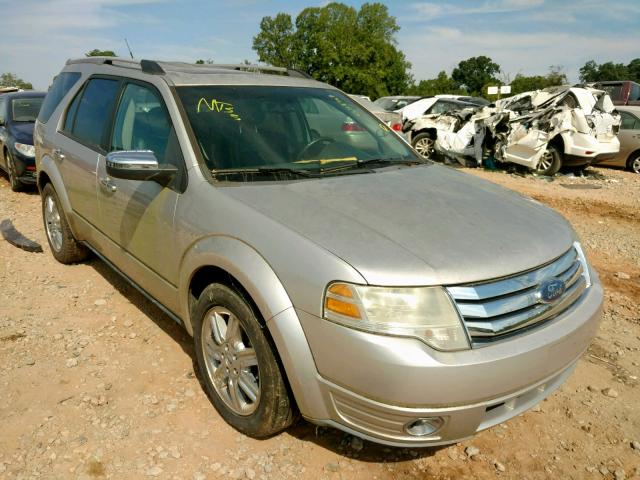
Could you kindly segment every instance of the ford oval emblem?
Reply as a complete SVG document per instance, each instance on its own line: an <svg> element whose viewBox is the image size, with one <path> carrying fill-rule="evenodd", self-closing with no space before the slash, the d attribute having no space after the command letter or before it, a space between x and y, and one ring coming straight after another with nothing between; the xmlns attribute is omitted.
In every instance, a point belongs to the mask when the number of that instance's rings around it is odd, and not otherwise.
<svg viewBox="0 0 640 480"><path fill-rule="evenodd" d="M544 281L541 283L537 293L539 298L540 302L545 303L552 303L562 296L566 289L566 285L564 281L556 278L552 278Z"/></svg>

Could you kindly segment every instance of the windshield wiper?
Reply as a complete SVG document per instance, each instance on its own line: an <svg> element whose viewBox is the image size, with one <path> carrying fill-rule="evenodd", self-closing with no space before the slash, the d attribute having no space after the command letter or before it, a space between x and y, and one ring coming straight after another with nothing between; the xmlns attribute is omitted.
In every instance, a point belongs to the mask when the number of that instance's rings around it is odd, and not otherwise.
<svg viewBox="0 0 640 480"><path fill-rule="evenodd" d="M227 176L234 175L246 175L279 174L277 173L289 174L300 177L317 177L314 173L305 170L283 167L255 167L251 168L241 168L219 169L215 169L211 171L214 177L221 175Z"/></svg>
<svg viewBox="0 0 640 480"><path fill-rule="evenodd" d="M393 157L391 158L373 158L361 160L351 163L319 170L320 173L331 173L344 170L382 166L394 164L399 164L414 165L427 163L423 160L417 159L405 159L401 157Z"/></svg>

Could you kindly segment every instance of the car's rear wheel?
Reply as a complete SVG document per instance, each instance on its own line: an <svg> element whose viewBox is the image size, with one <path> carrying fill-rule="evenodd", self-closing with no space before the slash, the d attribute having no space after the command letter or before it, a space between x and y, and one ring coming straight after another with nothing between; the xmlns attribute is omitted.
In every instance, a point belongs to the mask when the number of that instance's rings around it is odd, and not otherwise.
<svg viewBox="0 0 640 480"><path fill-rule="evenodd" d="M270 436L288 427L294 420L294 410L281 369L271 344L251 305L236 291L223 284L211 284L203 290L195 306L194 335L196 354L200 371L208 396L217 410L227 423L248 436L259 438Z"/></svg>
<svg viewBox="0 0 640 480"><path fill-rule="evenodd" d="M553 145L548 145L546 150L543 154L536 168L536 173L540 175L552 176L558 172L562 165L562 158L561 154L557 148Z"/></svg>
<svg viewBox="0 0 640 480"><path fill-rule="evenodd" d="M424 158L429 158L434 150L434 146L435 142L432 135L428 133L421 133L412 138L412 145L417 152Z"/></svg>
<svg viewBox="0 0 640 480"><path fill-rule="evenodd" d="M640 153L636 153L630 157L627 163L627 165L628 169L635 173L636 173L640 174Z"/></svg>
<svg viewBox="0 0 640 480"><path fill-rule="evenodd" d="M85 259L88 254L88 250L84 246L77 242L72 233L65 216L54 188L49 182L42 190L42 208L44 224L48 242L54 258L64 264L76 263Z"/></svg>
<svg viewBox="0 0 640 480"><path fill-rule="evenodd" d="M11 152L7 151L5 155L7 167L7 173L10 184L12 191L16 192L21 190L24 186L18 177L15 167L15 163Z"/></svg>

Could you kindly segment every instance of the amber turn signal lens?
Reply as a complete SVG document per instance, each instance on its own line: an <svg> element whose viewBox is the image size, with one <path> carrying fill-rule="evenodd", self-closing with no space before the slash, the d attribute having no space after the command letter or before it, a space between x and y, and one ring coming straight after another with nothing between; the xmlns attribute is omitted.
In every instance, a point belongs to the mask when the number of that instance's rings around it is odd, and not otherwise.
<svg viewBox="0 0 640 480"><path fill-rule="evenodd" d="M328 291L333 294L348 298L352 298L353 296L352 292L349 286L348 286L344 284L334 284L329 287Z"/></svg>
<svg viewBox="0 0 640 480"><path fill-rule="evenodd" d="M343 301L332 298L326 298L325 303L325 308L331 312L357 319L361 318L359 310L357 306Z"/></svg>

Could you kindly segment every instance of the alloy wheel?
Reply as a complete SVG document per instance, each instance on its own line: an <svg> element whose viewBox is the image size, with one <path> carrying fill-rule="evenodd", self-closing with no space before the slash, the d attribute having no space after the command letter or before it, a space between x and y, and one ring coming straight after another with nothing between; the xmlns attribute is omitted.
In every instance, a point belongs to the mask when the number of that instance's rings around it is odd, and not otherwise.
<svg viewBox="0 0 640 480"><path fill-rule="evenodd" d="M247 335L238 318L226 308L219 306L211 308L205 315L202 324L202 351L206 366L207 373L216 392L228 408L236 414L244 416L252 414L257 408L260 400L261 386L257 355Z"/></svg>
<svg viewBox="0 0 640 480"><path fill-rule="evenodd" d="M553 157L552 153L547 150L546 150L541 157L537 167L537 171L542 172L540 171L545 171L550 168L553 162Z"/></svg>
<svg viewBox="0 0 640 480"><path fill-rule="evenodd" d="M428 138L422 138L417 141L414 146L415 150L423 157L428 157L432 151L434 143L433 139L426 137Z"/></svg>
<svg viewBox="0 0 640 480"><path fill-rule="evenodd" d="M640 156L638 156L632 161L631 166L631 170L636 173L640 173Z"/></svg>
<svg viewBox="0 0 640 480"><path fill-rule="evenodd" d="M59 251L62 249L63 238L61 220L57 205L55 201L51 195L48 195L45 199L44 217L45 221L46 231L48 237L51 245L54 250Z"/></svg>

